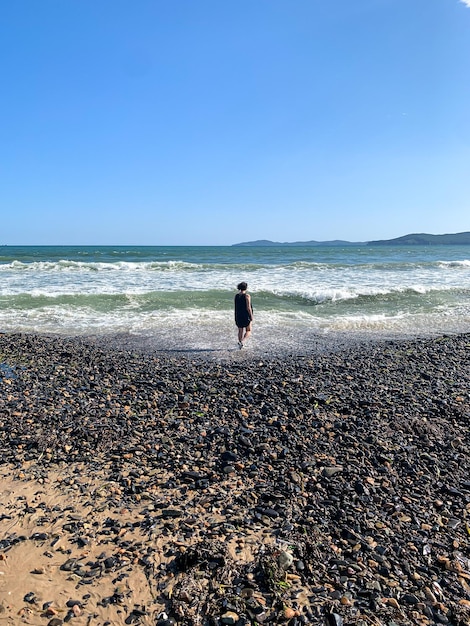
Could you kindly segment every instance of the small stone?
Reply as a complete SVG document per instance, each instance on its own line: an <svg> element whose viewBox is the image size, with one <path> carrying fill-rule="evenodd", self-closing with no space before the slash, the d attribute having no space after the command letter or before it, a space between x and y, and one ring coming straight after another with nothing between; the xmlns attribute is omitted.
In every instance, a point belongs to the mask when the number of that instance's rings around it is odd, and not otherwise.
<svg viewBox="0 0 470 626"><path fill-rule="evenodd" d="M229 451L225 451L221 456L221 461L225 464L229 464L234 462L238 460L238 456L236 453Z"/></svg>
<svg viewBox="0 0 470 626"><path fill-rule="evenodd" d="M336 474L342 472L343 470L343 466L338 465L338 466L325 467L323 470L323 476L330 478Z"/></svg>
<svg viewBox="0 0 470 626"><path fill-rule="evenodd" d="M290 607L286 607L283 612L284 618L289 620L298 615L298 612L296 611Z"/></svg>
<svg viewBox="0 0 470 626"><path fill-rule="evenodd" d="M104 558L103 564L106 569L111 569L115 566L117 561L115 557L109 557L105 559Z"/></svg>
<svg viewBox="0 0 470 626"><path fill-rule="evenodd" d="M343 626L344 622L342 616L336 613L329 613L327 617L327 619L329 626Z"/></svg>
<svg viewBox="0 0 470 626"><path fill-rule="evenodd" d="M461 522L459 519L455 518L450 518L448 522L448 527L452 529L453 530L455 530L460 526Z"/></svg>
<svg viewBox="0 0 470 626"><path fill-rule="evenodd" d="M35 533L34 532L30 539L32 540L36 540L41 541L47 540L48 536L48 534L44 532L41 533L39 532Z"/></svg>
<svg viewBox="0 0 470 626"><path fill-rule="evenodd" d="M70 599L66 602L66 606L69 608L73 608L74 606L78 606L80 607L82 603L78 600L74 600Z"/></svg>
<svg viewBox="0 0 470 626"><path fill-rule="evenodd" d="M221 619L222 623L229 625L233 625L237 623L239 619L239 615L236 613L232 611L227 611L226 613L221 616Z"/></svg>
<svg viewBox="0 0 470 626"><path fill-rule="evenodd" d="M77 540L77 544L79 548L82 548L86 546L90 543L88 539L84 537L79 537Z"/></svg>
<svg viewBox="0 0 470 626"><path fill-rule="evenodd" d="M368 585L368 589L369 588L380 593L382 593L382 587L379 581L377 580L373 580L375 581L371 581Z"/></svg>
<svg viewBox="0 0 470 626"><path fill-rule="evenodd" d="M43 609L45 613L45 615L49 617L53 616L58 615L58 611L54 608L51 606L46 607L48 608Z"/></svg>
<svg viewBox="0 0 470 626"><path fill-rule="evenodd" d="M293 555L289 552L285 551L282 551L279 555L279 564L281 568L285 570L289 568L292 564L294 560L294 559Z"/></svg>
<svg viewBox="0 0 470 626"><path fill-rule="evenodd" d="M191 597L188 592L183 590L179 593L178 598L181 602L188 603L191 601Z"/></svg>
<svg viewBox="0 0 470 626"><path fill-rule="evenodd" d="M404 594L401 599L405 603L413 605L418 603L419 601L419 599L413 594Z"/></svg>
<svg viewBox="0 0 470 626"><path fill-rule="evenodd" d="M78 559L74 558L69 558L65 563L60 566L61 571L72 571L70 572L77 570L79 567Z"/></svg>
<svg viewBox="0 0 470 626"><path fill-rule="evenodd" d="M183 516L183 512L179 510L175 509L163 509L162 512L162 516L165 518L177 518Z"/></svg>
<svg viewBox="0 0 470 626"><path fill-rule="evenodd" d="M437 604L437 599L433 592L431 591L429 587L424 587L424 592L427 599L432 605Z"/></svg>

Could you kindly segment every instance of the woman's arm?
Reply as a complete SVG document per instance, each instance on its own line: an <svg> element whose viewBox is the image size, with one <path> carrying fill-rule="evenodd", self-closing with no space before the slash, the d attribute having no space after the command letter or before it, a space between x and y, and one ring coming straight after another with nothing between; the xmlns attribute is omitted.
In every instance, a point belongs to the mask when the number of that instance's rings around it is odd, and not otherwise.
<svg viewBox="0 0 470 626"><path fill-rule="evenodd" d="M251 296L248 294L246 294L246 301L247 309L249 316L250 320L254 319L253 318L253 312L251 304Z"/></svg>

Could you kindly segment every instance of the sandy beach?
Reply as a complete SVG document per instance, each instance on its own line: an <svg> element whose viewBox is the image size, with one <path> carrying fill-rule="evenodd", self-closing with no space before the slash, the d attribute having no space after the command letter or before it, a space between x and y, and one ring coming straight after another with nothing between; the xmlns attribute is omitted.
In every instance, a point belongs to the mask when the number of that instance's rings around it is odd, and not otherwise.
<svg viewBox="0 0 470 626"><path fill-rule="evenodd" d="M385 625L470 624L470 335L459 335L338 347L307 355L263 357L243 351L224 361L140 350L82 339L2 334L0 346L0 623L54 626L69 622L74 625L270 624Z"/></svg>

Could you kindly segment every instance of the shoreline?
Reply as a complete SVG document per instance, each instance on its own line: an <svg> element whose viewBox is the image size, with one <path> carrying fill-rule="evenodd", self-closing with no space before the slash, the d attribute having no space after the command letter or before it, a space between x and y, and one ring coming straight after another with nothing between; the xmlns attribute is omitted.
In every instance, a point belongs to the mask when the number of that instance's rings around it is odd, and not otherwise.
<svg viewBox="0 0 470 626"><path fill-rule="evenodd" d="M306 358L318 354L329 354L353 350L359 351L370 346L379 346L452 337L470 336L470 332L466 328L458 330L419 332L405 334L391 331L350 331L322 333L304 328L294 333L290 330L284 339L279 329L272 329L271 335L265 326L261 330L257 327L242 351L239 350L235 329L229 336L213 338L212 342L203 343L192 340L188 343L185 337L177 335L116 333L112 334L68 335L49 333L11 332L0 332L0 336L40 337L47 341L57 340L91 346L107 351L138 353L144 356L158 356L165 358L214 361L222 364L233 361L258 359L271 360L280 360L288 358Z"/></svg>
<svg viewBox="0 0 470 626"><path fill-rule="evenodd" d="M302 354L262 355L238 350L222 362L202 354L147 351L97 338L69 338L0 334L0 477L0 623L60 626L65 620L77 625L134 624L168 626L175 624L359 624L470 624L470 334L349 344Z"/></svg>

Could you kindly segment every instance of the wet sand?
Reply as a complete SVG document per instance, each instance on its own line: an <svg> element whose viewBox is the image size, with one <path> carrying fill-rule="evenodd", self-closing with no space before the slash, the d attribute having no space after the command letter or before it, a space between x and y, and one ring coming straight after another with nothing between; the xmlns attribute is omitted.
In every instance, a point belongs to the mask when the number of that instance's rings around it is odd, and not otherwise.
<svg viewBox="0 0 470 626"><path fill-rule="evenodd" d="M122 343L26 335L0 335L0 623L45 625L170 624L372 624L470 624L470 335L345 345L293 355L261 356L254 351L233 351L224 359L141 349Z"/></svg>

